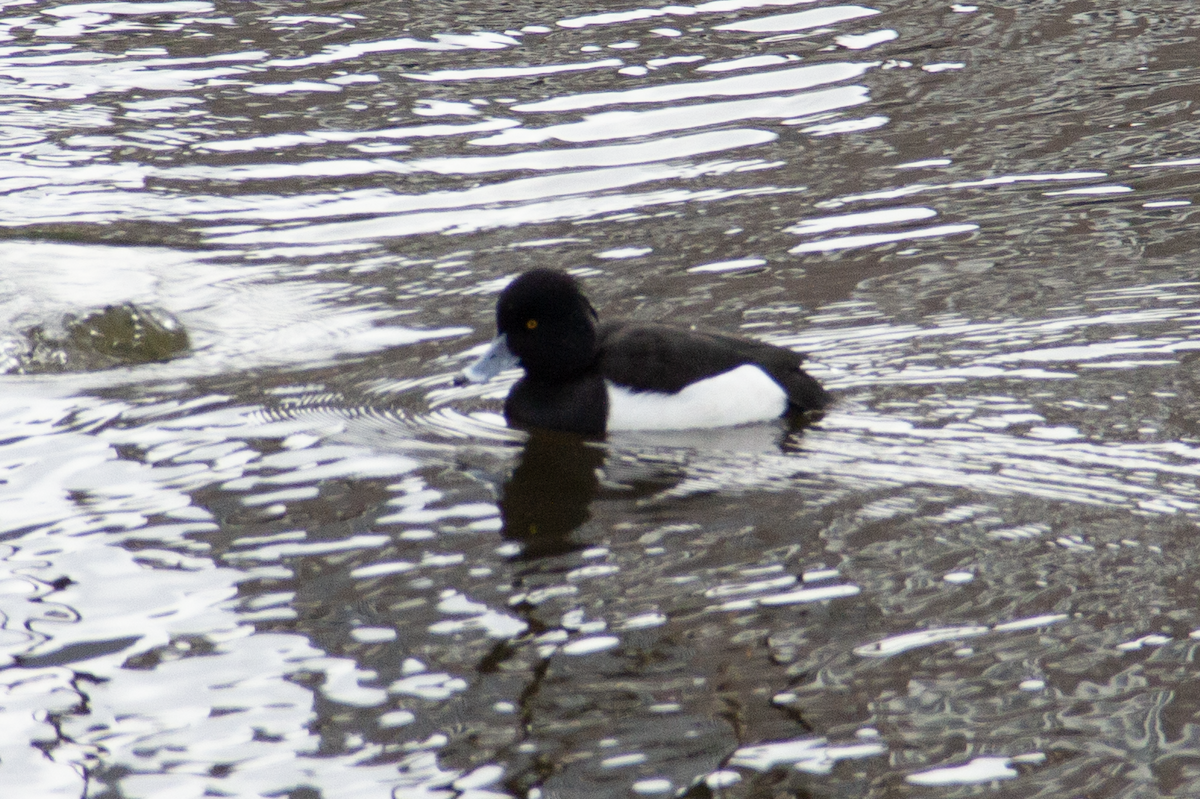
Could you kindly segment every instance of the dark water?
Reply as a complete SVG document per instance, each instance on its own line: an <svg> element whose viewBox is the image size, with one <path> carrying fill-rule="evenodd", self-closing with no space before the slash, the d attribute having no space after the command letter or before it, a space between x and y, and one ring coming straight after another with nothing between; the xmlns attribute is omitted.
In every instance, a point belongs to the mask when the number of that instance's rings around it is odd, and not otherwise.
<svg viewBox="0 0 1200 799"><path fill-rule="evenodd" d="M691 4L105 2L61 5L27 1L0 4L0 541L0 796L118 799L218 796L311 799L557 797L1144 797L1200 795L1198 544L1200 263L1192 202L1200 184L1199 11L1182 2L849 3L725 0ZM575 270L604 314L705 324L802 349L838 403L807 430L768 425L697 434L616 437L602 444L508 432L497 413L510 381L456 389L452 376L491 334L494 296L514 273L543 265Z"/></svg>

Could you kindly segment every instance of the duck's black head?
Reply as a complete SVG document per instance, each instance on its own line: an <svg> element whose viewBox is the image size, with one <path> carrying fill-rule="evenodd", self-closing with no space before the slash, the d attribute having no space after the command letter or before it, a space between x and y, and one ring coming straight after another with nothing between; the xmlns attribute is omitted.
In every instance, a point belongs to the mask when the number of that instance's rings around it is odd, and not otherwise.
<svg viewBox="0 0 1200 799"><path fill-rule="evenodd" d="M590 368L596 357L596 313L572 276L553 269L536 269L524 273L515 279L501 294L497 306L497 330L506 337L509 350L519 358L528 375L536 379L556 380L569 378Z"/></svg>

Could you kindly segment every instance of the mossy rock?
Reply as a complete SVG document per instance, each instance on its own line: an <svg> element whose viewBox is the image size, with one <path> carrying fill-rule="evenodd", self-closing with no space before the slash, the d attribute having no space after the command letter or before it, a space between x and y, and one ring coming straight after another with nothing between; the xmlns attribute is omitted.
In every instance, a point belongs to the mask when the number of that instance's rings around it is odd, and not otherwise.
<svg viewBox="0 0 1200 799"><path fill-rule="evenodd" d="M93 371L117 367L166 362L189 351L189 338L187 332L173 316L159 309L150 309L131 302L108 306L83 316L65 315L60 328L54 331L38 326L25 330L29 348L18 371L26 373L43 373Z"/></svg>

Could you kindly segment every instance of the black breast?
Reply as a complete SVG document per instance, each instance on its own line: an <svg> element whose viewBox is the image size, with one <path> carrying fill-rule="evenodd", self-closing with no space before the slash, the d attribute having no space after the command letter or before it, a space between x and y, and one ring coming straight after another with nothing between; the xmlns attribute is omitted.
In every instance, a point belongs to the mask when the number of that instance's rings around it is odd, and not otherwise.
<svg viewBox="0 0 1200 799"><path fill-rule="evenodd" d="M505 416L511 426L526 429L546 429L572 432L584 435L601 435L605 432L608 410L607 392L603 379L598 373L592 372L571 381L556 381L534 380L526 377L517 383L510 392L505 404Z"/></svg>

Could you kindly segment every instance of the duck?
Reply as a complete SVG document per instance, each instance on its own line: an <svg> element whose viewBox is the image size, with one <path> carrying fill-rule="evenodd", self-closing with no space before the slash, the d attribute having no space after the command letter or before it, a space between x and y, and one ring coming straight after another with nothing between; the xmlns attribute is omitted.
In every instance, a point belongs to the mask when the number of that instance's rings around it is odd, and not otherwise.
<svg viewBox="0 0 1200 799"><path fill-rule="evenodd" d="M826 390L800 367L806 356L779 346L747 338L663 324L620 320L602 321L575 277L561 270L540 267L520 274L503 289L496 304L496 336L483 354L460 373L457 383L483 383L505 370L520 367L525 375L510 389L503 409L508 426L528 430L546 429L595 437L618 431L685 430L743 425L820 411L831 402Z"/></svg>

